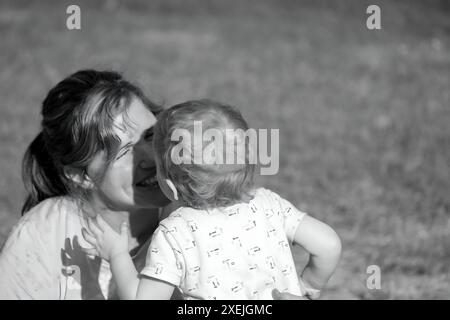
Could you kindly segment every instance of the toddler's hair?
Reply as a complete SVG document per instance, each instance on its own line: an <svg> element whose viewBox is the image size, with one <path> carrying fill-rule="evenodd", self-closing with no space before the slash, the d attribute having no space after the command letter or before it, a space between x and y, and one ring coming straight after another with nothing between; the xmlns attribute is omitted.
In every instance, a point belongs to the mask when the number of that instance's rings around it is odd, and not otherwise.
<svg viewBox="0 0 450 320"><path fill-rule="evenodd" d="M237 139L232 141L234 156L240 157L235 153L239 149L234 143L245 143L245 160L240 162L236 161L232 164L228 164L225 160L225 150L215 150L215 152L223 152L223 164L217 163L212 163L195 162L193 148L199 148L194 142L194 121L201 121L203 133L210 128L222 134L225 148L230 147L230 142L226 138L226 132L230 129L245 132L249 129L248 125L237 108L207 99L189 101L173 106L159 114L157 123L154 128L154 135L153 144L159 172L162 178L170 179L174 184L178 192L180 200L187 206L200 209L204 209L227 206L241 202L248 202L252 197L251 192L253 188L253 177L255 166L249 159L251 150L248 139L241 140ZM188 147L189 153L182 155L192 161L188 163L184 162L177 164L173 160L174 147L180 143L185 143L184 147ZM191 145L186 146L186 141L172 141L172 135L176 129L189 132ZM201 137L202 146L200 146L202 153L210 141L206 141Z"/></svg>

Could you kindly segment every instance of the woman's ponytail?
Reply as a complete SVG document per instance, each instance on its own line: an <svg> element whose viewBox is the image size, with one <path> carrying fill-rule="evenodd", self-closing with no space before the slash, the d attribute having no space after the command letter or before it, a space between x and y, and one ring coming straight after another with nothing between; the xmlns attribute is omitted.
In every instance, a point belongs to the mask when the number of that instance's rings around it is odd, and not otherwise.
<svg viewBox="0 0 450 320"><path fill-rule="evenodd" d="M48 198L55 196L59 196L67 194L67 190L49 152L44 139L44 135L41 131L30 144L25 153L22 164L22 178L28 195L22 208L22 215L38 203Z"/></svg>

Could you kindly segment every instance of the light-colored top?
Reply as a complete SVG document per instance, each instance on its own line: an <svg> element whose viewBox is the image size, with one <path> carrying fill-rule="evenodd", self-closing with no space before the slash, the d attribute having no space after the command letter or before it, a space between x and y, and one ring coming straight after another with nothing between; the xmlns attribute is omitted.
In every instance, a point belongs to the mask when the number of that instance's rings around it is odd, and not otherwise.
<svg viewBox="0 0 450 320"><path fill-rule="evenodd" d="M299 211L289 202L270 190L261 188L256 190L254 198L248 203L240 203L228 207L209 210L200 210L184 207L177 209L167 218L162 221L154 234L147 254L146 265L140 274L173 284L179 288L185 299L272 299L271 292L275 288L282 292L287 292L301 296L299 281L289 244L293 242L295 233L305 213Z"/></svg>
<svg viewBox="0 0 450 320"><path fill-rule="evenodd" d="M81 248L91 247L83 238L81 231L82 227L86 227L86 221L76 204L67 197L54 197L46 200L37 205L24 215L11 232L0 253L0 299L100 299L115 298L115 290L110 269L108 262L98 257L89 257ZM138 269L143 267L148 244L147 242L137 254L134 260Z"/></svg>

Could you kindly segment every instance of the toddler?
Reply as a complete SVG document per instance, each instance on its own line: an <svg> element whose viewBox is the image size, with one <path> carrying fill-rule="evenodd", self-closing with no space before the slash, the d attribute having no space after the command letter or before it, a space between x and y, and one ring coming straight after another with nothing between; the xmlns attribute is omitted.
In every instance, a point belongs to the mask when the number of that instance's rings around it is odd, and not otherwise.
<svg viewBox="0 0 450 320"><path fill-rule="evenodd" d="M147 255L146 264L139 277L128 252L128 226L123 224L120 234L111 229L101 217L97 217L97 224L89 223L92 236L87 240L93 244L101 256L109 261L121 299L169 299L177 286L185 299L272 299L273 289L312 299L317 298L335 269L339 259L341 248L339 237L329 226L296 209L292 204L266 188L255 188L253 184L254 163L249 162L252 155L248 137L236 133L246 132L249 128L239 111L232 107L208 100L187 101L161 113L155 126L153 144L157 169L157 178L161 188L167 197L178 204L178 208L162 221L154 233ZM299 244L311 255L309 261L298 278L289 244ZM214 133L214 140L206 135L198 136L197 124L202 126L202 132ZM225 160L225 154L231 151L234 158L233 164Z"/></svg>

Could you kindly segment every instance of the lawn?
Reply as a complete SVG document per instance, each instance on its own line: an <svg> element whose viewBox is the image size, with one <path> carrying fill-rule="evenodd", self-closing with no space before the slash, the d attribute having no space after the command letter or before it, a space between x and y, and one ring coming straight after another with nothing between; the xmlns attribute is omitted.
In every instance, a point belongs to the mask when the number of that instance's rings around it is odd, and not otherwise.
<svg viewBox="0 0 450 320"><path fill-rule="evenodd" d="M25 148L39 130L40 104L50 88L65 76L81 68L115 69L142 86L152 99L168 106L189 99L205 97L221 100L240 107L253 128L280 128L280 169L278 175L258 177L258 182L280 193L301 209L333 226L341 236L344 248L342 260L324 295L325 299L398 299L450 298L450 5L443 1L376 1L381 8L382 30L367 30L366 23L368 1L358 1L226 0L111 1L75 1L81 8L81 30L68 31L66 27L66 8L73 1L0 1L0 173L0 246L20 215L20 209L25 195L20 176L20 163ZM381 290L370 290L366 287L367 269L372 264L381 268ZM299 271L305 262L305 253L299 248L293 248Z"/></svg>

